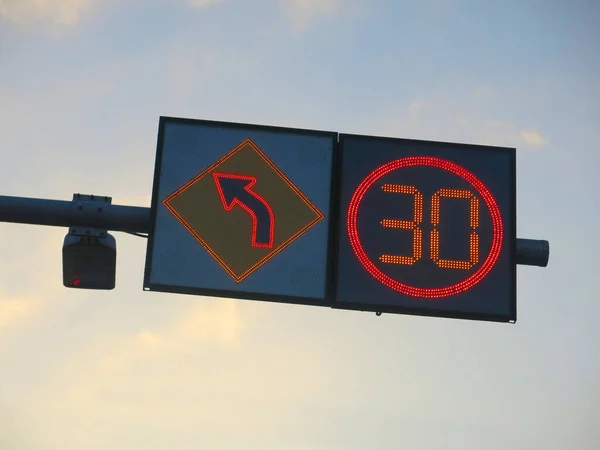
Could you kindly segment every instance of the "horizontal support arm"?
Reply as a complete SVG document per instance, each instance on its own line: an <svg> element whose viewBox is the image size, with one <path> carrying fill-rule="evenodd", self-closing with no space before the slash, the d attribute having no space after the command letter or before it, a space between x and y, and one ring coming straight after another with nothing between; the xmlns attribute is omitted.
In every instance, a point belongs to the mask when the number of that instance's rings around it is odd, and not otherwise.
<svg viewBox="0 0 600 450"><path fill-rule="evenodd" d="M516 252L516 264L542 267L546 267L548 265L549 257L549 242L545 240L521 239L517 239Z"/></svg>
<svg viewBox="0 0 600 450"><path fill-rule="evenodd" d="M67 227L77 226L127 232L150 233L150 208L144 207L113 205L106 208L88 207L78 208L76 202L19 197L0 196L0 222L5 222L40 225ZM516 263L522 265L546 267L549 259L549 242L544 240L517 239L516 248Z"/></svg>
<svg viewBox="0 0 600 450"><path fill-rule="evenodd" d="M150 228L150 208L143 207L112 205L102 209L85 207L78 209L77 204L71 201L65 201L18 197L0 196L0 222L6 222L66 227L72 227L76 226L128 232L148 233Z"/></svg>

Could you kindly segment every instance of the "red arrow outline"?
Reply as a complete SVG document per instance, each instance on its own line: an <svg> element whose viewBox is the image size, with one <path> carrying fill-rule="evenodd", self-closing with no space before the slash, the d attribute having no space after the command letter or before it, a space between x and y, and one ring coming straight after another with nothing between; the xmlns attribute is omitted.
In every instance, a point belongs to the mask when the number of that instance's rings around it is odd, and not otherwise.
<svg viewBox="0 0 600 450"><path fill-rule="evenodd" d="M251 189L255 185L257 180L256 177L218 172L213 172L212 174L223 206L226 211L231 211L236 204L241 207L249 213L252 219L252 241L251 243L253 247L268 248L272 248L274 244L274 238L275 220L273 212L268 202L262 197ZM269 244L257 243L256 238L258 220L254 211L236 197L233 200L228 206L225 198L219 178L226 178L244 180L250 182L243 189L259 201L267 208L270 217Z"/></svg>

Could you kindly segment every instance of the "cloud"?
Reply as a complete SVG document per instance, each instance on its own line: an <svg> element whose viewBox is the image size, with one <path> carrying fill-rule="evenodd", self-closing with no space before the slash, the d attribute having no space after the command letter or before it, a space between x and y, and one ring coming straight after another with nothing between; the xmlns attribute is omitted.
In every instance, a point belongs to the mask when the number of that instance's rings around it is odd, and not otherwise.
<svg viewBox="0 0 600 450"><path fill-rule="evenodd" d="M53 23L70 25L78 22L81 13L85 10L91 7L92 0L0 0L0 18L19 23L26 23L40 21L48 21Z"/></svg>
<svg viewBox="0 0 600 450"><path fill-rule="evenodd" d="M20 298L3 298L0 294L0 329L7 328L29 314L32 309L32 304L31 300Z"/></svg>
<svg viewBox="0 0 600 450"><path fill-rule="evenodd" d="M133 206L146 207L150 207L151 203L151 195L138 195L134 196L126 195L114 195L112 198L112 204L115 205Z"/></svg>
<svg viewBox="0 0 600 450"><path fill-rule="evenodd" d="M189 442L196 442L199 435L207 442L220 442L223 448L243 448L241 440L263 438L267 429L289 425L289 404L304 410L313 399L327 393L332 381L326 372L331 368L318 350L307 348L302 339L268 338L266 343L255 338L265 324L251 312L241 315L239 301L193 297L191 307L179 308L178 315L148 328L119 335L104 332L65 355L67 360L58 360L58 367L49 367L40 383L28 389L14 411L35 424L36 438L40 440L39 449L106 448L118 436L128 439L141 439L152 428L152 442L145 443L144 448L171 448L163 439L176 440L176 448L193 448ZM240 440L234 445L226 445L223 439ZM143 294L157 298L161 294ZM245 331L249 324L254 330Z"/></svg>
<svg viewBox="0 0 600 450"><path fill-rule="evenodd" d="M173 317L164 317L163 323L168 325L149 327L120 334L101 336L99 341L89 343L83 354L75 354L73 360L65 365L66 372L75 378L80 374L85 376L78 382L88 383L86 374L90 371L97 372L105 377L134 369L138 365L157 363L171 359L178 359L210 348L233 349L238 343L240 334L243 330L243 323L236 300L228 299L200 298L194 297L196 306L179 308L175 306L171 309ZM85 373L80 372L81 366L85 367ZM150 295L161 295L145 293L146 298Z"/></svg>
<svg viewBox="0 0 600 450"><path fill-rule="evenodd" d="M343 0L284 0L284 7L287 14L293 22L293 26L297 31L301 31L305 29L317 18L323 16L329 16L341 9Z"/></svg>
<svg viewBox="0 0 600 450"><path fill-rule="evenodd" d="M408 113L410 117L414 118L418 118L423 111L425 106L425 102L422 100L414 100L409 104L408 109Z"/></svg>
<svg viewBox="0 0 600 450"><path fill-rule="evenodd" d="M165 331L142 330L126 338L117 346L123 354L130 356L147 357L152 358L166 354L193 352L196 348L208 345L227 346L235 345L243 328L242 318L239 313L237 300L227 299L204 299L204 303L191 310L185 310L172 328ZM111 359L115 353L111 350L110 355Z"/></svg>
<svg viewBox="0 0 600 450"><path fill-rule="evenodd" d="M537 130L531 129L521 131L520 136L524 142L532 146L543 146L547 144L547 140L536 131Z"/></svg>
<svg viewBox="0 0 600 450"><path fill-rule="evenodd" d="M379 126L383 128L381 132L393 134L408 138L463 142L484 145L518 147L539 147L548 143L541 133L508 116L498 117L495 107L501 97L491 85L483 84L453 96L437 94L412 99L400 112L395 114L392 119L382 120Z"/></svg>
<svg viewBox="0 0 600 450"><path fill-rule="evenodd" d="M4 255L0 263L0 297L0 350L3 344L9 344L12 333L25 329L40 320L44 312L52 308L57 296L63 291L62 280L61 249L65 229L60 228L0 223L0 254Z"/></svg>
<svg viewBox="0 0 600 450"><path fill-rule="evenodd" d="M189 5L195 7L205 7L220 3L223 3L229 0L189 0Z"/></svg>
<svg viewBox="0 0 600 450"><path fill-rule="evenodd" d="M235 354L243 324L236 301L193 297L194 306L180 307L187 302L185 296L176 302L171 299L161 321L137 330L135 320L129 324L129 331L117 332L110 327L117 317L113 315L98 328L94 328L94 308L89 304L81 306L81 294L77 303L84 309L74 308L61 314L86 322L79 332L69 320L62 325L78 335L76 340L65 340L51 331L57 325L29 327L28 333L14 336L8 348L0 348L0 353L8 365L0 369L0 412L9 410L11 417L21 417L20 424L35 428L39 433L39 442L30 443L26 448L89 448L89 438L101 441L93 448L106 448L111 437L101 428L116 419L124 425L115 432L127 433L128 427L142 424L165 429L167 425L159 423L178 410L194 415L203 414L205 404L185 402L185 398L199 390L211 398L211 384L219 383L212 365L223 354ZM0 426L0 443L7 441L6 448L18 448L23 438ZM40 344L53 355L48 361L42 356L31 358L28 350L39 348ZM145 293L145 303L151 305L161 295ZM41 364L46 368L43 376L39 378L31 368ZM181 421L175 420L169 425L177 429ZM233 377L237 374L236 367L228 367ZM173 394L177 398L165 399L163 394ZM39 400L46 401L45 407L39 408ZM69 423L79 423L75 431ZM30 374L18 379L18 373ZM91 427L89 420L100 425ZM218 407L219 398L215 398L214 405ZM13 351L20 348L19 356ZM105 301L104 308L110 307Z"/></svg>
<svg viewBox="0 0 600 450"><path fill-rule="evenodd" d="M4 19L10 21L22 24L38 22L47 22L57 25L67 26L76 24L80 19L82 14L86 11L90 10L95 4L106 3L117 0L0 0L0 19ZM193 7L205 7L228 1L229 0L188 0L189 5Z"/></svg>

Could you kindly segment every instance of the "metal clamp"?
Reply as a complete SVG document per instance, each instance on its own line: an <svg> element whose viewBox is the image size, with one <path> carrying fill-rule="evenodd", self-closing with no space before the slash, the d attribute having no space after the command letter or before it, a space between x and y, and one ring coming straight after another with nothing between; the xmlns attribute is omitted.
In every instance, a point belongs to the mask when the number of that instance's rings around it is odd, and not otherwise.
<svg viewBox="0 0 600 450"><path fill-rule="evenodd" d="M82 220L91 223L97 222L97 218L101 215L105 215L110 211L111 207L112 198L107 196L98 196L77 193L73 195L72 206L75 215L80 216ZM76 236L86 236L100 238L105 238L107 235L107 229L96 228L88 227L74 226L69 228L69 235Z"/></svg>

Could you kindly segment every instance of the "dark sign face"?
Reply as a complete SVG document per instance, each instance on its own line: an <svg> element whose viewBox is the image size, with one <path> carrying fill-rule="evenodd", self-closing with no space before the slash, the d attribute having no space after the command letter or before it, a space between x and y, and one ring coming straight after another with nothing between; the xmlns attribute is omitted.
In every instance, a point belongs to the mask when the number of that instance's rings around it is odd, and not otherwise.
<svg viewBox="0 0 600 450"><path fill-rule="evenodd" d="M335 308L512 322L516 321L515 149L351 135L328 132L163 117L160 121L144 287L149 290L327 306Z"/></svg>
<svg viewBox="0 0 600 450"><path fill-rule="evenodd" d="M330 219L333 164L337 137L336 133L163 117L160 121L152 201L151 230L149 234L144 286L147 290L330 306L326 294L331 283L330 256Z"/></svg>
<svg viewBox="0 0 600 450"><path fill-rule="evenodd" d="M503 321L516 321L515 266L514 253L516 243L515 210L515 153L512 149L347 135L340 135L341 168L337 268L336 307L386 312L394 312Z"/></svg>

